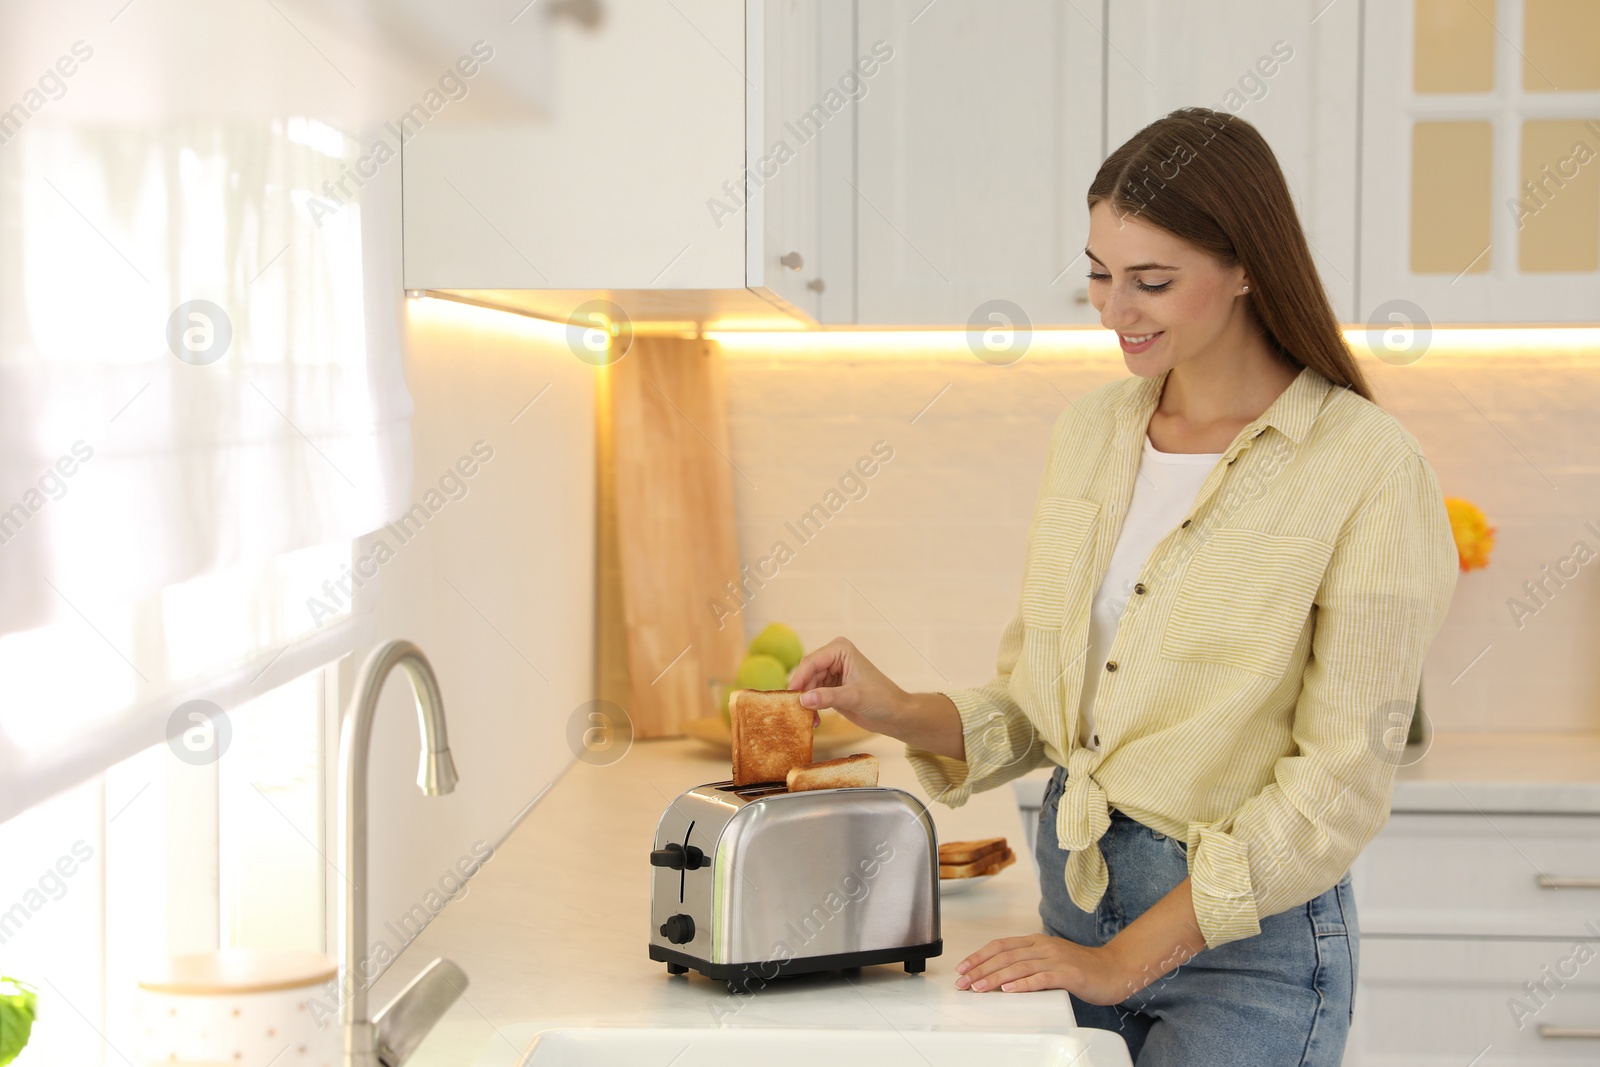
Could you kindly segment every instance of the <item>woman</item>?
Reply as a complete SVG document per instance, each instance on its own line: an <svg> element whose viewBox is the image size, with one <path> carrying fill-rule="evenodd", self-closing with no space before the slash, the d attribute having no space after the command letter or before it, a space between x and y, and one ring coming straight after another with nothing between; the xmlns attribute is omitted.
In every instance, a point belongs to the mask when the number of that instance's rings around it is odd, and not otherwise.
<svg viewBox="0 0 1600 1067"><path fill-rule="evenodd" d="M958 963L957 987L979 992L1068 989L1080 1024L1121 1031L1139 1065L1339 1064L1352 1017L1359 939L1348 867L1387 819L1394 773L1427 649L1448 609L1459 565L1440 488L1414 437L1377 406L1339 331L1275 157L1249 122L1206 109L1182 109L1148 126L1104 161L1088 193L1090 294L1104 326L1117 331L1131 377L1093 391L1057 419L1030 533L1020 608L1000 637L997 677L980 688L908 694L840 637L804 658L789 680L804 702L901 740L928 795L948 806L1053 763L1037 833L1044 931L994 939Z"/></svg>

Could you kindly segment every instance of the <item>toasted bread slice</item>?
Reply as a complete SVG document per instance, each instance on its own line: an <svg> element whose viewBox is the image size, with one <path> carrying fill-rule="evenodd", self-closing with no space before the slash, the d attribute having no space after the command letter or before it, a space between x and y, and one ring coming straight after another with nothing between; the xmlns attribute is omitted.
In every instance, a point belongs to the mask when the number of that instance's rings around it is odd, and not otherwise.
<svg viewBox="0 0 1600 1067"><path fill-rule="evenodd" d="M1015 853L1008 847L1001 853L988 855L971 863L955 865L940 864L940 877L946 879L973 877L996 873L1015 862Z"/></svg>
<svg viewBox="0 0 1600 1067"><path fill-rule="evenodd" d="M986 839L944 842L938 846L940 864L958 865L971 863L981 858L1001 853L1007 848L1006 837L994 837Z"/></svg>
<svg viewBox="0 0 1600 1067"><path fill-rule="evenodd" d="M787 775L787 787L790 792L833 788L876 787L879 779L879 763L876 757L869 754L861 753L811 764L807 766L790 768Z"/></svg>
<svg viewBox="0 0 1600 1067"><path fill-rule="evenodd" d="M799 703L800 692L791 690L771 691L741 689L732 691L729 704L732 730L732 771L734 785L773 781L785 782L790 768L810 765L813 755L813 711Z"/></svg>
<svg viewBox="0 0 1600 1067"><path fill-rule="evenodd" d="M1000 859L982 873L987 874L992 874L997 873L1016 862L1016 857L1014 852L1011 848L1007 847Z"/></svg>

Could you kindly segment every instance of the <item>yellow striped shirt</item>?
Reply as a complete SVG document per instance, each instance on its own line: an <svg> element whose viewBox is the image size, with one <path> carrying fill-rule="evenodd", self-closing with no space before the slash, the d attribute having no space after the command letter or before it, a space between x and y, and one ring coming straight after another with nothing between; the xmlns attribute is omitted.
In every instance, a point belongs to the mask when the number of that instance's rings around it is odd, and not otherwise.
<svg viewBox="0 0 1600 1067"><path fill-rule="evenodd" d="M1264 413L1240 431L1202 485L1184 520L1155 545L1120 618L1098 685L1094 711L1101 751L1080 746L1077 733L1091 602L1105 574L1133 491L1147 430L1167 375L1127 378L1092 391L1058 417L1032 521L1018 612L1000 635L996 678L981 687L945 691L961 715L967 757L964 762L908 745L906 753L930 798L952 807L1051 762L1068 769L1056 827L1060 847L1070 851L1064 882L1075 905L1092 912L1108 886L1106 865L1097 843L1109 825L1109 806L1187 844L1188 869L1201 933L1211 947L1259 933L1261 919L1310 900L1337 883L1388 818L1394 779L1428 646L1444 621L1460 566L1439 484L1416 439L1384 410L1306 366Z"/></svg>

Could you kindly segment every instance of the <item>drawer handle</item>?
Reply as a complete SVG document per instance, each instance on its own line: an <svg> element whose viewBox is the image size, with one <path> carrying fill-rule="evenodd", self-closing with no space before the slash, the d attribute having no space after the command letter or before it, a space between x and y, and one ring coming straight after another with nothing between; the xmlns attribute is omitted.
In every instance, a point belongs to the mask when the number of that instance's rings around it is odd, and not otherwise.
<svg viewBox="0 0 1600 1067"><path fill-rule="evenodd" d="M1577 888L1600 889L1600 878L1559 876L1540 874L1536 877L1538 885L1543 888Z"/></svg>
<svg viewBox="0 0 1600 1067"><path fill-rule="evenodd" d="M1537 1031L1540 1038L1561 1038L1600 1039L1600 1028L1585 1028L1563 1027L1550 1024L1538 1024Z"/></svg>

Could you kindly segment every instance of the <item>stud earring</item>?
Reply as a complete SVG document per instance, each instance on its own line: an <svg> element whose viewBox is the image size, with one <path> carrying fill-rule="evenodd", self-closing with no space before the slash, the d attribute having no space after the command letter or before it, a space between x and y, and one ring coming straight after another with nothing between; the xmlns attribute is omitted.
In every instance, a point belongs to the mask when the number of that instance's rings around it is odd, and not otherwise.
<svg viewBox="0 0 1600 1067"><path fill-rule="evenodd" d="M1250 286L1247 284L1242 287L1242 292L1247 292L1250 290Z"/></svg>

